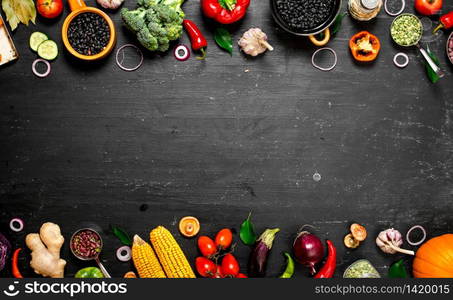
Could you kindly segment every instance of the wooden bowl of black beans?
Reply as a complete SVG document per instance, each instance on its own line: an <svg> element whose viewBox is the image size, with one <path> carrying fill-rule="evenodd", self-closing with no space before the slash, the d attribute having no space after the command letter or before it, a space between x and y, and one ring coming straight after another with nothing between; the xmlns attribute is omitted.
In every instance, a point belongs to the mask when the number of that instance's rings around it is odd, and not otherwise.
<svg viewBox="0 0 453 300"><path fill-rule="evenodd" d="M69 0L69 4L72 11L65 20L62 29L62 40L67 50L73 55L81 59L90 61L105 58L113 49L116 42L116 34L114 24L108 15L99 9L92 7L87 7L82 0Z"/></svg>
<svg viewBox="0 0 453 300"><path fill-rule="evenodd" d="M340 11L341 7L341 0L270 0L271 4L272 15L279 26L286 31L292 34L300 36L310 36L318 34L322 32L332 25Z"/></svg>

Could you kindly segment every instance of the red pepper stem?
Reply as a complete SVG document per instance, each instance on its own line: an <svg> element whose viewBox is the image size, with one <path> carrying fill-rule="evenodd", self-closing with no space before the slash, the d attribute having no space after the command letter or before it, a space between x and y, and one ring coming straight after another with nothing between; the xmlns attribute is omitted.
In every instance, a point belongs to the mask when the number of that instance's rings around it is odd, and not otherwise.
<svg viewBox="0 0 453 300"><path fill-rule="evenodd" d="M207 54L205 48L201 48L200 51L202 54L201 56L197 56L198 61L199 60L203 60L205 59Z"/></svg>
<svg viewBox="0 0 453 300"><path fill-rule="evenodd" d="M434 28L433 33L433 34L437 32L439 30L445 27L443 23L441 23L436 27Z"/></svg>

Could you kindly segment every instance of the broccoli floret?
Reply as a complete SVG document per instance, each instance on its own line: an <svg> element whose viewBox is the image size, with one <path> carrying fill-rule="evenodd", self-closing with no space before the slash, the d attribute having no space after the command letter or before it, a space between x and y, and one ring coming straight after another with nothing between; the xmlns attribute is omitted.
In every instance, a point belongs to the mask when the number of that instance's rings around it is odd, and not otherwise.
<svg viewBox="0 0 453 300"><path fill-rule="evenodd" d="M160 42L150 33L147 27L143 27L137 34L137 38L140 43L147 49L153 51L158 50L159 45L160 47Z"/></svg>
<svg viewBox="0 0 453 300"><path fill-rule="evenodd" d="M124 7L121 11L121 15L124 22L127 27L132 31L136 32L140 31L143 27L146 27L146 25L144 17L146 13L146 10L141 8L134 10L130 10Z"/></svg>
<svg viewBox="0 0 453 300"><path fill-rule="evenodd" d="M163 22L168 23L178 22L180 19L180 18L177 12L168 6L164 5L159 5L161 6L156 6L155 10L159 17Z"/></svg>
<svg viewBox="0 0 453 300"><path fill-rule="evenodd" d="M167 37L167 30L157 23L149 23L148 25L148 29L152 35L158 38L162 38Z"/></svg>
<svg viewBox="0 0 453 300"><path fill-rule="evenodd" d="M164 52L168 50L169 48L169 40L165 37L161 38L160 37L159 42L158 51Z"/></svg>
<svg viewBox="0 0 453 300"><path fill-rule="evenodd" d="M167 37L170 41L177 40L182 34L183 27L179 24L177 24L173 23L166 26Z"/></svg>

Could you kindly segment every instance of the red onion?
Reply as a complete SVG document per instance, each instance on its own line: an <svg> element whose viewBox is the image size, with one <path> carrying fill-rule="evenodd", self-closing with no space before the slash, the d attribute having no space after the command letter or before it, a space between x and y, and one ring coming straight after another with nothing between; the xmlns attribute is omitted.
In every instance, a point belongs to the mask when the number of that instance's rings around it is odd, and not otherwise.
<svg viewBox="0 0 453 300"><path fill-rule="evenodd" d="M42 78L46 77L50 74L51 70L51 66L49 62L47 60L41 59L37 59L33 62L32 67L32 72L38 77ZM43 73L39 73L36 68L36 67L38 63L44 63L46 66L46 71Z"/></svg>
<svg viewBox="0 0 453 300"><path fill-rule="evenodd" d="M326 48L321 48L315 51L312 56L312 66L322 71L330 71L334 69L336 67L338 58L336 52L332 48L324 47ZM315 59L316 55L322 51L330 51L333 55L334 59L334 63L329 67L322 67L317 64L316 65Z"/></svg>
<svg viewBox="0 0 453 300"><path fill-rule="evenodd" d="M174 50L174 57L179 61L185 61L189 59L190 55L190 51L188 47L184 45L178 45ZM182 53L182 54L180 53L181 51Z"/></svg>
<svg viewBox="0 0 453 300"><path fill-rule="evenodd" d="M116 55L116 63L120 69L125 70L123 71L131 72L136 70L142 66L144 58L142 51L136 46L132 44L126 44L118 48ZM129 47L132 48L134 48L136 50L140 57L140 61L139 62L136 66L132 67L126 67L122 65L122 64L124 60L124 49ZM122 54L122 58L120 61L119 57L120 51Z"/></svg>
<svg viewBox="0 0 453 300"><path fill-rule="evenodd" d="M128 246L123 246L119 248L118 248L116 252L117 259L123 262L126 262L130 260L131 258L131 248Z"/></svg>
<svg viewBox="0 0 453 300"><path fill-rule="evenodd" d="M298 235L293 244L293 249L295 257L297 261L305 266L309 267L312 275L316 273L315 266L318 263L324 258L324 246L321 240L316 236L312 234L307 231L301 231Z"/></svg>
<svg viewBox="0 0 453 300"><path fill-rule="evenodd" d="M11 230L15 232L19 232L23 230L24 228L24 223L22 219L18 218L12 218L9 224Z"/></svg>

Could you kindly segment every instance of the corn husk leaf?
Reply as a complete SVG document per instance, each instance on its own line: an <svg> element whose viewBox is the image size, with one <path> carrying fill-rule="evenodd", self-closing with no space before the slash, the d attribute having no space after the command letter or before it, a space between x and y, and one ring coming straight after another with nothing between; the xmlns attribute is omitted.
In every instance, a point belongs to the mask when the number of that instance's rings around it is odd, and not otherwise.
<svg viewBox="0 0 453 300"><path fill-rule="evenodd" d="M30 21L35 23L36 17L36 9L33 0L2 0L2 8L5 13L8 22L9 22L10 26L13 31L18 27L19 23L22 23L28 26Z"/></svg>

